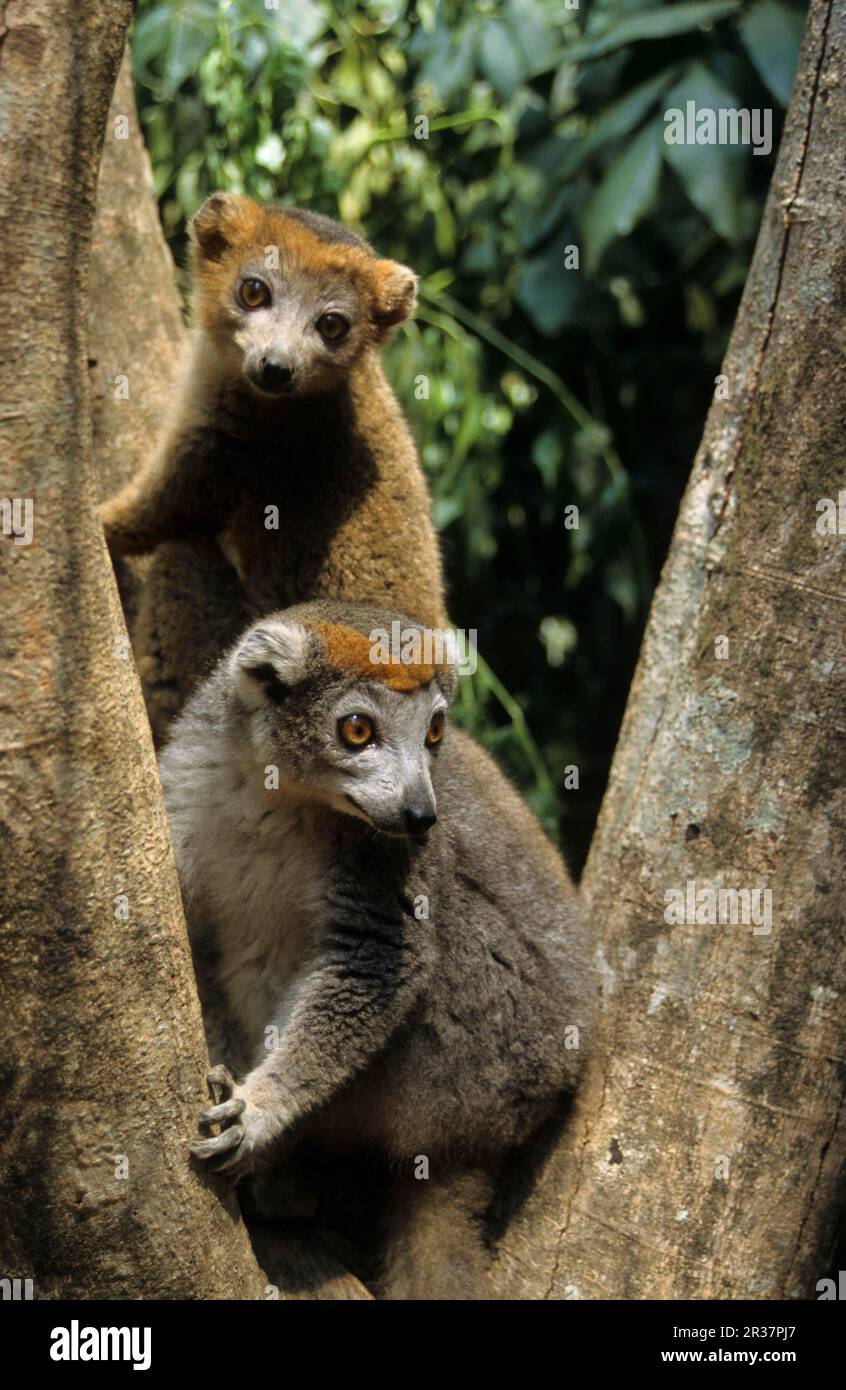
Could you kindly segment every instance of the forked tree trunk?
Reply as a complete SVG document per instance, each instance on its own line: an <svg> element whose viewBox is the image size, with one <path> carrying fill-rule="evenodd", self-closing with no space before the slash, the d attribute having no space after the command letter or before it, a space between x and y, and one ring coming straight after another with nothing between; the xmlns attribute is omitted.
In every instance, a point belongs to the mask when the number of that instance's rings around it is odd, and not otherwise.
<svg viewBox="0 0 846 1390"><path fill-rule="evenodd" d="M815 503L845 487L842 301L846 233L835 199L846 110L843 14L815 4L776 180L725 370L732 394L713 408L656 602L584 884L603 944L606 1032L565 1138L504 1238L492 1283L505 1297L771 1296L811 1292L832 1226L843 1092L836 1055L844 976L842 864L834 841L842 754L834 682L842 666L843 537L818 534ZM35 500L32 544L0 540L3 605L0 761L2 1020L6 1119L0 1149L0 1273L35 1278L37 1296L260 1297L263 1284L233 1206L202 1184L185 1162L207 1061L150 740L94 509L91 405L101 496L135 471L163 412L182 332L176 293L155 212L125 70L107 126L93 275L91 346L86 347L87 267L100 141L130 8L128 0L0 0L0 190L2 302L21 306L0 325L4 377L0 409L4 496ZM666 925L664 893L692 879L700 886L773 888L773 929ZM282 1286L328 1297L367 1296L331 1262L289 1246L277 1277ZM129 140L117 139L119 115L129 117ZM715 656L718 636L729 637L728 657Z"/></svg>
<svg viewBox="0 0 846 1390"><path fill-rule="evenodd" d="M259 1297L265 1285L233 1203L199 1180L186 1161L186 1145L204 1097L205 1052L189 954L149 732L94 504L95 492L87 367L88 259L103 131L132 8L128 0L10 0L0 7L0 209L3 253L0 257L2 496L19 500L20 544L5 534L0 541L3 616L0 661L0 797L3 1110L0 1156L0 1262L4 1276L34 1279L35 1297ZM138 282L122 287L126 301L139 292ZM27 538L27 501L32 502L32 535Z"/></svg>
<svg viewBox="0 0 846 1390"><path fill-rule="evenodd" d="M846 488L846 225L843 195L843 144L846 131L846 8L814 0L783 143L753 264L725 365L730 397L712 406L647 631L583 885L601 936L604 1035L573 1121L544 1175L505 1239L494 1277L498 1292L510 1297L713 1298L814 1297L834 1238L844 1138L844 792L844 534L819 534L817 502ZM773 930L737 925L667 924L665 894L692 881L700 888L770 889Z"/></svg>

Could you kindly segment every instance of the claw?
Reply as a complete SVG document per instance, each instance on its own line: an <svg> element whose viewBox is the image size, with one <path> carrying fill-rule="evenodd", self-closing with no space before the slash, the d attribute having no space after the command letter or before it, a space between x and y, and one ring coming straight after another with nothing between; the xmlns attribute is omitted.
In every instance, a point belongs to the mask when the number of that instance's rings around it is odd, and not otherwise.
<svg viewBox="0 0 846 1390"><path fill-rule="evenodd" d="M218 1064L209 1071L206 1078L212 1100L218 1103L228 1098L234 1089L235 1082L225 1064ZM218 1088L221 1093L219 1097L215 1092Z"/></svg>
<svg viewBox="0 0 846 1390"><path fill-rule="evenodd" d="M224 1064L218 1064L207 1073L207 1082L213 1103L200 1113L198 1123L205 1137L193 1140L190 1145L191 1154L208 1165L213 1172L237 1179L248 1170L255 1141L246 1135L244 1126L237 1122L246 1109L245 1099L234 1097L235 1081ZM222 1126L217 1135L208 1134L213 1126Z"/></svg>
<svg viewBox="0 0 846 1390"><path fill-rule="evenodd" d="M227 1152L231 1149L239 1147L244 1137L244 1132L241 1126L235 1125L222 1131L219 1135L209 1138L191 1141L190 1151L196 1157L205 1161Z"/></svg>
<svg viewBox="0 0 846 1390"><path fill-rule="evenodd" d="M208 1108L199 1114L199 1125L226 1124L238 1118L243 1112L245 1108L245 1100L234 1098Z"/></svg>

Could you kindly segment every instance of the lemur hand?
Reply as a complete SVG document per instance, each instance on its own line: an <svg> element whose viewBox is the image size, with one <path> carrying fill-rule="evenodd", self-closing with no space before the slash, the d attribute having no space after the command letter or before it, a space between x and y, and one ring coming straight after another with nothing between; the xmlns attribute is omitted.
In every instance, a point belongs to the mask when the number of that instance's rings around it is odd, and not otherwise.
<svg viewBox="0 0 846 1390"><path fill-rule="evenodd" d="M237 1179L253 1172L262 1155L278 1137L283 1127L278 1118L250 1099L249 1077L245 1083L236 1084L225 1066L219 1064L206 1075L214 1104L201 1112L198 1122L200 1129L207 1133L213 1125L221 1125L220 1134L193 1141L190 1146L191 1153L207 1164L212 1171Z"/></svg>

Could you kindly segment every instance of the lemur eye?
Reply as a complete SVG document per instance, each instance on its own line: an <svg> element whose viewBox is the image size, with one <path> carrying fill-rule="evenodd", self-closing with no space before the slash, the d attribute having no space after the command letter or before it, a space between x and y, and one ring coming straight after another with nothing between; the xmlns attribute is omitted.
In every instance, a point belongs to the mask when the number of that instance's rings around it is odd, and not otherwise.
<svg viewBox="0 0 846 1390"><path fill-rule="evenodd" d="M242 281L239 288L239 297L243 306L251 310L263 307L270 303L271 295L268 286L258 278L249 278Z"/></svg>
<svg viewBox="0 0 846 1390"><path fill-rule="evenodd" d="M331 342L339 342L349 332L350 322L340 313L330 311L322 315L316 323L317 330L324 339Z"/></svg>
<svg viewBox="0 0 846 1390"><path fill-rule="evenodd" d="M341 739L347 746L357 749L364 747L372 741L374 734L373 722L366 716L353 714L342 718L338 722L338 732Z"/></svg>
<svg viewBox="0 0 846 1390"><path fill-rule="evenodd" d="M432 746L438 743L442 738L445 732L446 726L446 717L444 711L442 710L436 712L433 716L427 733L425 742L428 746Z"/></svg>

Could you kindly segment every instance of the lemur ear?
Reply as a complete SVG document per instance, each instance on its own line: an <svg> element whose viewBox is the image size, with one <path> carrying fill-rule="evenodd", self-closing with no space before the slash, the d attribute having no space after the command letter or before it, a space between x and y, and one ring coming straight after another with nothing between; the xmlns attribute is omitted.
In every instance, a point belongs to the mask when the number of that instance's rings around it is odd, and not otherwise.
<svg viewBox="0 0 846 1390"><path fill-rule="evenodd" d="M195 214L190 224L189 231L191 239L201 256L208 260L219 261L231 246L250 234L261 212L258 206L248 198L239 195L223 192L217 192L209 196Z"/></svg>
<svg viewBox="0 0 846 1390"><path fill-rule="evenodd" d="M273 623L266 620L249 631L235 651L232 663L238 697L247 708L256 709L268 702L282 704L290 691L306 676L308 662L309 634L301 624L282 620Z"/></svg>
<svg viewBox="0 0 846 1390"><path fill-rule="evenodd" d="M418 277L410 268L390 260L377 260L373 270L375 285L374 302L372 315L380 335L408 319L416 306Z"/></svg>
<svg viewBox="0 0 846 1390"><path fill-rule="evenodd" d="M445 665L439 669L437 677L437 682L450 705L456 696L458 687L458 671L455 665Z"/></svg>

